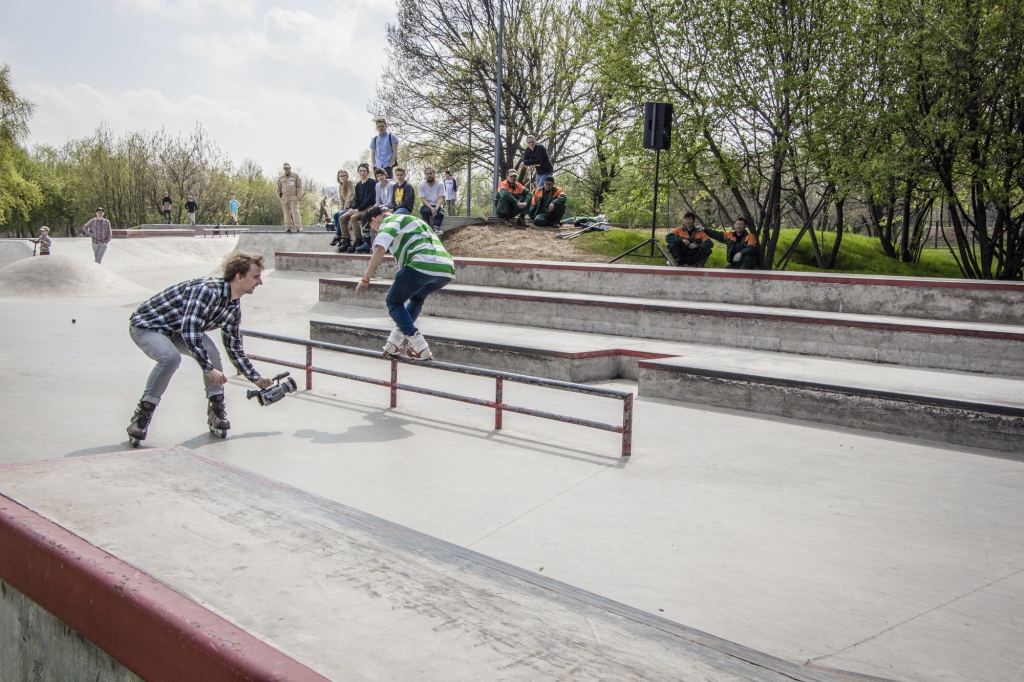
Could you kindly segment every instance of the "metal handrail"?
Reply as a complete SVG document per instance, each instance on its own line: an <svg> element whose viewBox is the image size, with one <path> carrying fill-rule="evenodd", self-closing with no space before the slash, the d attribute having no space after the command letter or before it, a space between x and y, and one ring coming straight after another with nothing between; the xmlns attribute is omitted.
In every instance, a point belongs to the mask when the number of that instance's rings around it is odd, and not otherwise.
<svg viewBox="0 0 1024 682"><path fill-rule="evenodd" d="M390 407L397 407L397 391L401 390L453 400L495 409L495 429L502 429L502 412L509 412L553 420L622 434L621 457L631 456L633 392L622 391L513 373L435 361L428 362L395 356L382 357L381 352L323 342L249 330L241 330L243 336L302 346L306 347L306 363L302 364L256 355L248 354L249 359L305 371L307 391L312 389L312 374L317 373L390 388ZM623 417L621 425L617 425L547 412L508 404L503 401L503 385L505 381L623 400ZM496 383L495 400L487 400L398 383L398 367L400 363L475 376L494 378ZM312 360L313 348L371 358L389 360L391 364L391 380L387 381L314 366Z"/></svg>

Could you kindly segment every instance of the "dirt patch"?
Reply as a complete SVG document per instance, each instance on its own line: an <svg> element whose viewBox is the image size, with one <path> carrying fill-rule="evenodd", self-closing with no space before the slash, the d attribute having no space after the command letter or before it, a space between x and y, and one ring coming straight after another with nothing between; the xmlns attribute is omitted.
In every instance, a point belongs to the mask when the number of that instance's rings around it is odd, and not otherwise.
<svg viewBox="0 0 1024 682"><path fill-rule="evenodd" d="M567 241L554 237L564 229L528 227L524 229L516 229L500 225L472 225L444 237L443 244L453 257L576 262L603 262L608 259L602 255L590 253L579 248L573 240ZM565 226L566 231L572 231L572 226Z"/></svg>

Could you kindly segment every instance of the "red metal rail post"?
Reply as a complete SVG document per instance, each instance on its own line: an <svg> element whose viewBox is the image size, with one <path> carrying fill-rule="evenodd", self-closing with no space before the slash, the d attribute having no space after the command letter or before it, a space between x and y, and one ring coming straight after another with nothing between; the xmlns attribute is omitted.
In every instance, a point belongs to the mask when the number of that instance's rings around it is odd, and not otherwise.
<svg viewBox="0 0 1024 682"><path fill-rule="evenodd" d="M390 406L393 408L397 407L397 387L398 363L396 359L392 358L391 361L391 374L390 397Z"/></svg>
<svg viewBox="0 0 1024 682"><path fill-rule="evenodd" d="M631 456L632 438L633 404L633 394L629 393L623 400L623 413L622 442L621 457L627 457Z"/></svg>
<svg viewBox="0 0 1024 682"><path fill-rule="evenodd" d="M312 358L312 346L306 345L306 390L312 390L312 377L313 373Z"/></svg>
<svg viewBox="0 0 1024 682"><path fill-rule="evenodd" d="M503 379L499 377L496 380L495 414L495 429L498 430L502 429L502 411L501 407L503 404Z"/></svg>

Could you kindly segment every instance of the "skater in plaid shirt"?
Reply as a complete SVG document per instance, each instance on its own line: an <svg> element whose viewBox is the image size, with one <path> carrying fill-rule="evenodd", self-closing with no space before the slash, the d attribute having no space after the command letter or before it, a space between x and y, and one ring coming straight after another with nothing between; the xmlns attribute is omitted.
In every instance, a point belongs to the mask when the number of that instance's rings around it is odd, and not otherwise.
<svg viewBox="0 0 1024 682"><path fill-rule="evenodd" d="M202 368L208 403L208 424L211 431L222 435L230 426L225 410L223 385L227 382L218 350L206 332L218 328L222 329L222 340L233 365L245 376L262 390L274 383L268 378L262 378L252 365L244 351L240 331L241 312L240 297L250 294L262 283L263 256L235 251L224 263L223 277L194 279L169 287L141 305L130 317L130 335L138 347L157 363L150 375L143 395L127 430L133 446L144 440L154 411L184 355L191 355Z"/></svg>

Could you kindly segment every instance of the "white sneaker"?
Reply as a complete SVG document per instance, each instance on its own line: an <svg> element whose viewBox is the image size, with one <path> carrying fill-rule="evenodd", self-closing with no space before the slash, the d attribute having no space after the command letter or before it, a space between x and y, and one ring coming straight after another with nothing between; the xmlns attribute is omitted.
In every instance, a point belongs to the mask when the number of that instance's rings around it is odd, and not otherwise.
<svg viewBox="0 0 1024 682"><path fill-rule="evenodd" d="M421 360L429 360L432 356L430 349L421 332L417 332L414 336L408 339L408 344L405 350L407 356L414 359Z"/></svg>
<svg viewBox="0 0 1024 682"><path fill-rule="evenodd" d="M384 346L384 356L399 354L406 345L409 339L396 328L390 334Z"/></svg>

